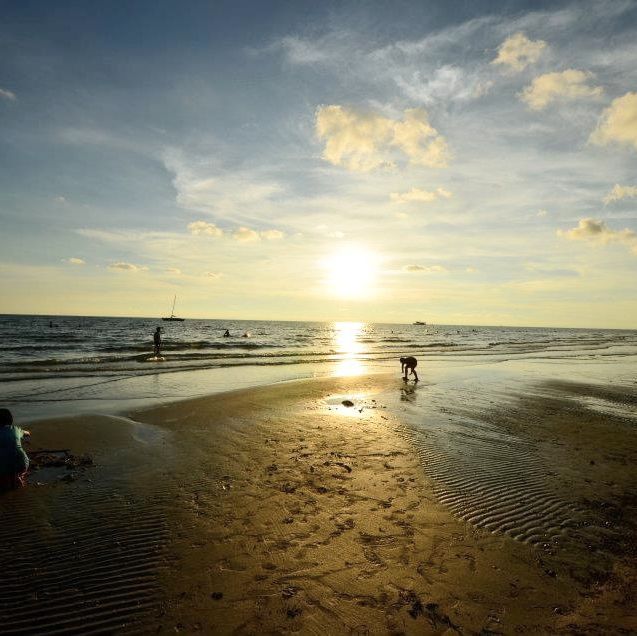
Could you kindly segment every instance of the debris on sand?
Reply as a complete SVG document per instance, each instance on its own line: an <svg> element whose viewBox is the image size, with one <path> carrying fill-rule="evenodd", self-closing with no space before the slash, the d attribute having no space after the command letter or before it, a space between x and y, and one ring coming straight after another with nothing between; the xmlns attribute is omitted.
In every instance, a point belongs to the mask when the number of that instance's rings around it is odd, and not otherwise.
<svg viewBox="0 0 637 636"><path fill-rule="evenodd" d="M42 449L29 451L30 465L30 471L34 473L44 470L41 474L48 473L49 477L57 475L57 479L61 481L68 482L74 481L79 478L80 474L89 467L94 465L93 459L89 454L77 455L72 454L69 449ZM61 476L56 469L68 471Z"/></svg>
<svg viewBox="0 0 637 636"><path fill-rule="evenodd" d="M354 403L350 400L347 399L342 401L342 405L346 407L353 407L354 405Z"/></svg>

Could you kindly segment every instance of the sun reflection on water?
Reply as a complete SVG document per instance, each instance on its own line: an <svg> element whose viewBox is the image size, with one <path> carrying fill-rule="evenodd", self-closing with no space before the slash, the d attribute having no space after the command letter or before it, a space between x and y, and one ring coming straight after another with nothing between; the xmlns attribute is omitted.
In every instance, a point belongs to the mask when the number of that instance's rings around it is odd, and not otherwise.
<svg viewBox="0 0 637 636"><path fill-rule="evenodd" d="M360 375L365 373L367 369L361 357L365 348L359 339L364 330L365 323L359 322L335 322L333 325L333 339L335 351L338 355L338 362L332 374L337 377Z"/></svg>

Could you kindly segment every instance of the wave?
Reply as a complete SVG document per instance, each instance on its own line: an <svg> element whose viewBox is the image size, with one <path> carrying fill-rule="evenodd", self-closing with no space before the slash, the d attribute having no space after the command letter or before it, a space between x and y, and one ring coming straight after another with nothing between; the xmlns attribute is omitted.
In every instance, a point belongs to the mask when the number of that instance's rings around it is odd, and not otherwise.
<svg viewBox="0 0 637 636"><path fill-rule="evenodd" d="M61 350L68 350L69 348L68 344L63 344L56 342L51 342L46 344L6 344L0 345L0 351L5 352L27 352L32 351L36 352L38 351Z"/></svg>
<svg viewBox="0 0 637 636"><path fill-rule="evenodd" d="M284 348L282 344L247 342L243 341L237 342L221 342L200 340L198 341L188 341L166 342L162 343L161 351L184 351L196 349L226 350L233 349L247 350L277 348ZM146 343L142 344L112 345L101 347L96 351L103 353L112 353L137 351L142 352L152 351L152 345Z"/></svg>

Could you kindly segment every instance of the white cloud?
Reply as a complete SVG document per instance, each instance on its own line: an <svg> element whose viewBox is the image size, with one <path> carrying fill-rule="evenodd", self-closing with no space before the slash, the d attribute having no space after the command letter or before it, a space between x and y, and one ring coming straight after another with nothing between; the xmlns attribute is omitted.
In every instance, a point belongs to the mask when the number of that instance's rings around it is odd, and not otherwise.
<svg viewBox="0 0 637 636"><path fill-rule="evenodd" d="M266 240L278 240L284 238L284 233L275 229L271 229L260 232L260 236Z"/></svg>
<svg viewBox="0 0 637 636"><path fill-rule="evenodd" d="M403 271L411 273L441 273L449 271L445 267L440 265L424 266L414 264L408 265L403 268Z"/></svg>
<svg viewBox="0 0 637 636"><path fill-rule="evenodd" d="M55 196L55 201L60 204L64 204L68 201L67 200L64 196L57 196L56 198Z"/></svg>
<svg viewBox="0 0 637 636"><path fill-rule="evenodd" d="M596 86L588 86L587 81L592 78L592 74L583 71L572 69L568 69L564 71L548 73L535 78L530 86L526 87L518 96L533 110L540 110L544 108L550 103L559 99L564 101L587 98L597 98L603 94L603 88Z"/></svg>
<svg viewBox="0 0 637 636"><path fill-rule="evenodd" d="M452 193L442 187L438 187L435 191L428 191L416 188L413 188L407 192L401 193L391 193L390 196L391 200L396 203L425 202L431 202L441 198L447 199L452 197Z"/></svg>
<svg viewBox="0 0 637 636"><path fill-rule="evenodd" d="M0 88L0 97L1 99L5 99L11 101L15 101L17 98L14 92L11 91L7 89L4 89Z"/></svg>
<svg viewBox="0 0 637 636"><path fill-rule="evenodd" d="M318 137L326 142L322 158L333 164L342 166L350 170L363 172L384 166L393 166L395 152L400 151L413 164L434 167L443 167L447 165L449 153L446 141L429 123L426 111L422 109L406 109L402 120L392 119L373 112L364 112L338 105L319 106L316 113L315 131Z"/></svg>
<svg viewBox="0 0 637 636"><path fill-rule="evenodd" d="M171 149L164 152L163 161L165 168L174 174L173 185L176 191L176 201L180 207L226 218L236 220L238 215L251 214L256 206L261 206L274 195L282 191L282 187L279 183L264 178L260 171L226 171L207 157L198 155L186 156L181 150Z"/></svg>
<svg viewBox="0 0 637 636"><path fill-rule="evenodd" d="M86 263L83 259L75 257L71 257L66 259L62 259L62 261L68 264L78 266L83 265Z"/></svg>
<svg viewBox="0 0 637 636"><path fill-rule="evenodd" d="M274 47L283 49L289 62L293 64L305 65L306 64L314 64L318 62L323 62L329 59L330 55L326 49L311 42L293 36L289 36L281 39Z"/></svg>
<svg viewBox="0 0 637 636"><path fill-rule="evenodd" d="M464 270L468 273L476 273L477 271L477 269L471 266L469 266Z"/></svg>
<svg viewBox="0 0 637 636"><path fill-rule="evenodd" d="M242 226L235 230L232 235L234 239L240 242L255 242L262 239L267 240L278 240L283 239L285 235L282 231L274 229L265 230L259 232L247 227Z"/></svg>
<svg viewBox="0 0 637 636"><path fill-rule="evenodd" d="M397 68L394 80L399 88L403 90L406 96L411 99L429 105L441 101L448 102L452 100L467 101L481 97L489 93L494 83L492 80L484 78L474 70L470 71L454 65L445 65L432 71L422 71L417 68L411 72L405 67Z"/></svg>
<svg viewBox="0 0 637 636"><path fill-rule="evenodd" d="M148 267L120 261L108 265L108 269L115 271L126 272L135 272L146 271L149 269Z"/></svg>
<svg viewBox="0 0 637 636"><path fill-rule="evenodd" d="M545 41L539 40L533 41L526 37L524 33L518 32L504 41L498 49L498 55L491 63L504 65L515 71L520 71L530 64L537 62L547 45Z"/></svg>
<svg viewBox="0 0 637 636"><path fill-rule="evenodd" d="M206 272L205 276L212 279L216 279L214 280L221 278L222 274L219 272Z"/></svg>
<svg viewBox="0 0 637 636"><path fill-rule="evenodd" d="M546 217L548 213L549 212L545 209L539 209L536 216L542 218Z"/></svg>
<svg viewBox="0 0 637 636"><path fill-rule="evenodd" d="M241 227L234 231L232 236L236 240L240 242L254 242L260 240L260 236L258 232L246 227Z"/></svg>
<svg viewBox="0 0 637 636"><path fill-rule="evenodd" d="M180 269L178 268L167 268L166 270L165 268L165 273L172 276L180 276L182 273Z"/></svg>
<svg viewBox="0 0 637 636"><path fill-rule="evenodd" d="M621 243L630 248L633 253L637 254L637 233L629 229L617 230L612 230L602 221L589 218L580 219L577 227L567 230L558 230L557 235L570 240L580 240L595 244Z"/></svg>
<svg viewBox="0 0 637 636"><path fill-rule="evenodd" d="M603 112L597 127L590 137L590 141L600 145L604 145L614 142L631 145L637 148L637 93L629 92L621 97L614 99L609 107Z"/></svg>
<svg viewBox="0 0 637 636"><path fill-rule="evenodd" d="M223 235L223 231L214 224L201 220L189 223L187 227L190 233L194 235L205 235L219 237Z"/></svg>
<svg viewBox="0 0 637 636"><path fill-rule="evenodd" d="M603 201L606 205L612 202L621 200L625 198L632 198L637 197L637 187L633 186L622 186L616 183L612 190L604 197Z"/></svg>

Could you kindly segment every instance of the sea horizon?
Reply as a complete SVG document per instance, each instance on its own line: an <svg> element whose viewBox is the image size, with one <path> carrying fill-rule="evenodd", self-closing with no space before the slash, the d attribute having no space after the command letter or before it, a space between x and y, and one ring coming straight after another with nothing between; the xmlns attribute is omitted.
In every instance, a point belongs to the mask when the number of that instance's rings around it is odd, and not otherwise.
<svg viewBox="0 0 637 636"><path fill-rule="evenodd" d="M401 322L383 321L375 321L351 318L325 319L296 319L254 318L198 317L178 316L186 321L194 320L220 321L225 320L235 322L265 322L304 323L313 322L326 324L337 323L354 323L388 325L440 326L453 327L513 328L540 329L595 330L612 331L637 331L637 325L633 327L582 326L560 325L549 324L545 325L532 325L524 323L517 324L471 323L461 323L426 321ZM65 313L61 314L43 313L0 312L0 317L34 317L53 318L57 317L64 318L99 318L159 320L163 320L164 316L137 315L81 314Z"/></svg>

